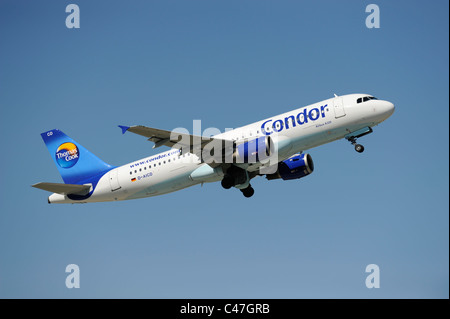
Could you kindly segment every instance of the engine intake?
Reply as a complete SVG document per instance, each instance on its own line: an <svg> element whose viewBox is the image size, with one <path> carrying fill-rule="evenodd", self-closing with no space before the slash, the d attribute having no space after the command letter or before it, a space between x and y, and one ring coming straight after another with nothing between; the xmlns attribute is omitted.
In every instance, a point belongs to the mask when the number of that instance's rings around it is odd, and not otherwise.
<svg viewBox="0 0 450 319"><path fill-rule="evenodd" d="M314 165L311 155L304 153L306 154L297 154L283 161L278 163L278 168L276 172L272 174L267 174L266 177L268 180L279 179L287 180L298 179L306 176L310 174L314 171Z"/></svg>

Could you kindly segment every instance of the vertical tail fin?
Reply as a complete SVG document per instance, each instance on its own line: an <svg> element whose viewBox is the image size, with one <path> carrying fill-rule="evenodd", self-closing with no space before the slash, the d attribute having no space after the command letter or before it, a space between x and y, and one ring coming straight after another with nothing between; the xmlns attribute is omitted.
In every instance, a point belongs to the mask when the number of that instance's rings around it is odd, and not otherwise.
<svg viewBox="0 0 450 319"><path fill-rule="evenodd" d="M55 129L50 131L42 133L41 135L58 169L61 176L66 184L80 184L87 181L93 177L105 173L114 167L104 162L65 134L59 130Z"/></svg>

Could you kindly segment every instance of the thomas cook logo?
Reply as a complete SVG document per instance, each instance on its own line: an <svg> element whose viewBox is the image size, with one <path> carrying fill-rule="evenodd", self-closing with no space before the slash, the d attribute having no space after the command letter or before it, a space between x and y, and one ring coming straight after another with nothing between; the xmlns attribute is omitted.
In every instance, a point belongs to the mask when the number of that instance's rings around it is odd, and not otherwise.
<svg viewBox="0 0 450 319"><path fill-rule="evenodd" d="M57 149L56 152L56 160L60 167L64 168L68 168L72 167L76 164L79 159L79 151L76 145L72 143L69 142L61 144Z"/></svg>

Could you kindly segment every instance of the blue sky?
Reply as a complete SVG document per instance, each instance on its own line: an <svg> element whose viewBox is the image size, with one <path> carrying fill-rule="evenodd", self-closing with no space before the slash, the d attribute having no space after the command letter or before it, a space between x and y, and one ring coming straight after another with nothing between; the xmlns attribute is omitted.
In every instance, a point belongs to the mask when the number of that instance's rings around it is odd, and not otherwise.
<svg viewBox="0 0 450 319"><path fill-rule="evenodd" d="M80 30L65 27L67 1L0 1L0 112L1 118L0 197L0 298L449 298L449 66L448 1L375 1L380 9L381 29L368 29L365 25L367 1L74 1L81 9ZM144 138L131 134L122 135L117 125L143 125L165 129L184 127L192 130L192 120L201 119L203 127L234 128L331 97L335 94L368 93L396 104L395 114L359 141L367 148L363 154L356 153L348 142L342 140L310 150L316 169L312 175L296 181L254 179L255 193L251 199L244 198L238 190L223 190L219 183L198 186L163 196L132 201L83 205L47 205L47 193L30 187L34 182L62 182L39 133L58 127L108 163L119 165L157 153ZM66 289L66 265L77 264L81 271L80 289ZM367 289L365 267L374 263L380 267L380 289Z"/></svg>

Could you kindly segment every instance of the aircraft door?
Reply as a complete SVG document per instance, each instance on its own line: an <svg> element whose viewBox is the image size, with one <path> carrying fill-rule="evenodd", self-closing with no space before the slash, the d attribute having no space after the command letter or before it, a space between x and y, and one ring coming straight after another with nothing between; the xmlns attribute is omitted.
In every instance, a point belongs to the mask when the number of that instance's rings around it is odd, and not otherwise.
<svg viewBox="0 0 450 319"><path fill-rule="evenodd" d="M336 97L333 102L334 106L335 118L339 118L344 116L346 115L343 103L343 98L341 97Z"/></svg>
<svg viewBox="0 0 450 319"><path fill-rule="evenodd" d="M109 173L109 178L111 189L111 191L115 191L121 188L120 183L119 185L118 174L118 170L117 168L112 170Z"/></svg>

